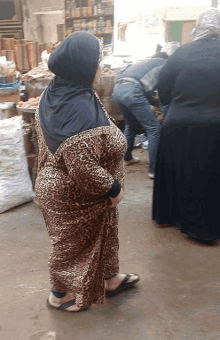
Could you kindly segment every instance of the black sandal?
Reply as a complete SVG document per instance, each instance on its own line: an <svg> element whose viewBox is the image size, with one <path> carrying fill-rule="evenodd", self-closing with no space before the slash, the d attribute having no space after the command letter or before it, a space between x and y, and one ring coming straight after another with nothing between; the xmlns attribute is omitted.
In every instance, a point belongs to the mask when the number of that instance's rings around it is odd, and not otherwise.
<svg viewBox="0 0 220 340"><path fill-rule="evenodd" d="M81 308L77 311L68 311L67 308L72 306L75 305L75 299L69 301L60 305L59 307L55 307L53 306L49 303L49 299L47 299L47 307L52 309L61 310L67 312L79 312L84 311L90 309L87 307L88 308L84 307Z"/></svg>
<svg viewBox="0 0 220 340"><path fill-rule="evenodd" d="M112 290L106 290L106 296L108 296L110 297L118 295L121 292L127 289L131 289L140 279L139 275L132 273L131 275L129 274L128 273L120 285L116 289L111 291ZM131 282L127 283L127 281L133 276L138 276L138 279L135 280Z"/></svg>

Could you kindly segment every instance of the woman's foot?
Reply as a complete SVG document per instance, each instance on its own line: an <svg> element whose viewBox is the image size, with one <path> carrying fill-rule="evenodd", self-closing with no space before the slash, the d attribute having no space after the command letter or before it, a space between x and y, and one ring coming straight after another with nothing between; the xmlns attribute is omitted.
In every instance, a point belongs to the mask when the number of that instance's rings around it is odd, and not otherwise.
<svg viewBox="0 0 220 340"><path fill-rule="evenodd" d="M70 312L77 312L81 310L82 310L82 308L77 306L74 302L74 298L73 294L69 293L65 293L67 294L63 297L61 298L54 297L56 296L51 292L49 298L48 297L48 302L50 306L55 308L56 309L57 309L62 305L66 304L72 301L71 306L67 307L61 308L60 309Z"/></svg>
<svg viewBox="0 0 220 340"><path fill-rule="evenodd" d="M121 274L119 273L114 277L108 280L105 280L105 287L106 291L113 291L117 290L117 289L123 282L127 276L128 274ZM134 283L133 284L137 283L140 279L140 277L136 274L129 274L130 277L129 276L128 280L127 280L125 285Z"/></svg>

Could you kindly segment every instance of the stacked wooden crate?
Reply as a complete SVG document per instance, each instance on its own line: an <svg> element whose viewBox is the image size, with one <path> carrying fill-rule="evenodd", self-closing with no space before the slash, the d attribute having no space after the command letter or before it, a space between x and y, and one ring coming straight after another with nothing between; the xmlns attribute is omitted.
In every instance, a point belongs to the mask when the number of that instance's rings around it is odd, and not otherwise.
<svg viewBox="0 0 220 340"><path fill-rule="evenodd" d="M46 43L30 42L24 39L2 38L0 41L0 56L6 56L7 60L14 61L16 64L17 70L21 72L26 72L37 66L41 59L41 54L45 49L49 53L51 53L54 47L52 43Z"/></svg>

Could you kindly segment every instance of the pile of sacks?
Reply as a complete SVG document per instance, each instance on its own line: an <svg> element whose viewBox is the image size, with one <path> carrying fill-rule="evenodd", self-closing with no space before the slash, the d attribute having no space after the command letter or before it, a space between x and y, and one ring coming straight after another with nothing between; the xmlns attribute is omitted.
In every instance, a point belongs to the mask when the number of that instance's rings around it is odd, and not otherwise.
<svg viewBox="0 0 220 340"><path fill-rule="evenodd" d="M22 116L17 116L8 119L0 120L0 165L1 163L0 172L0 214L10 209L19 205L33 200L35 196L34 193L31 180L28 169L27 156L26 158L23 131Z"/></svg>
<svg viewBox="0 0 220 340"><path fill-rule="evenodd" d="M54 75L47 67L47 69L45 68L43 63L40 63L39 65L28 72L22 76L22 80L29 79L39 79L46 78L53 79Z"/></svg>

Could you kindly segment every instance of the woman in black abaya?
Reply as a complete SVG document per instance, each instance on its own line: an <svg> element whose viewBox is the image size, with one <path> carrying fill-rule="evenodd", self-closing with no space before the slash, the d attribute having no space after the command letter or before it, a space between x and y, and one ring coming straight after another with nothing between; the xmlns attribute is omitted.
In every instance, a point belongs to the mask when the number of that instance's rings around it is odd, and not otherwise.
<svg viewBox="0 0 220 340"><path fill-rule="evenodd" d="M211 8L203 13L200 17L196 28L193 33L193 42L179 48L169 59L161 72L157 87L162 105L170 105L169 109L163 124L158 150L156 172L154 187L152 218L159 224L167 224L178 226L182 232L192 238L205 243L212 243L220 237L219 212L220 172L220 73L220 14L217 9Z"/></svg>

